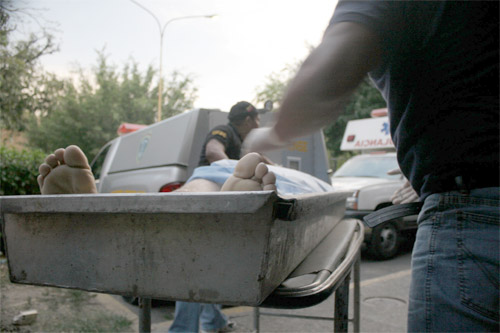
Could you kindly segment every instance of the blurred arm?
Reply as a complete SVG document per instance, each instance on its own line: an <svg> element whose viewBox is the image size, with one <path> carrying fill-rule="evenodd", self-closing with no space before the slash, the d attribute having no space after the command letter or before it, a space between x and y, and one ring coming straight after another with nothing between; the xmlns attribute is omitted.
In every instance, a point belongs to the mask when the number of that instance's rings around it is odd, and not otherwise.
<svg viewBox="0 0 500 333"><path fill-rule="evenodd" d="M351 95L367 74L372 69L380 62L380 46L377 34L359 24L350 22L341 22L328 28L321 43L306 59L288 88L278 114L277 121L271 129L258 129L251 132L245 145L250 151L263 151L281 148L289 144L292 139L306 135L322 128L337 119Z"/></svg>
<svg viewBox="0 0 500 333"><path fill-rule="evenodd" d="M336 120L351 95L369 71L375 67L380 61L380 50L378 36L360 24L348 22L341 22L328 28L320 44L305 61L288 89L280 109L277 122L274 126L277 135L283 141L309 134Z"/></svg>

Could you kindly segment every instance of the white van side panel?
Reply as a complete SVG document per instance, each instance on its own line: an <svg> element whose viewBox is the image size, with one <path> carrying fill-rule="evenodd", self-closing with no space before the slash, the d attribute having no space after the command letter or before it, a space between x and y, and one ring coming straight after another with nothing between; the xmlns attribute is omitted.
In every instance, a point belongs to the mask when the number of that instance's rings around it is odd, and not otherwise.
<svg viewBox="0 0 500 333"><path fill-rule="evenodd" d="M185 182L187 179L187 167L172 166L163 167L137 170L127 172L125 177L123 173L109 174L101 181L99 192L102 193L152 193L159 192L161 187L174 181L178 181Z"/></svg>
<svg viewBox="0 0 500 333"><path fill-rule="evenodd" d="M228 113L212 109L195 109L170 118L140 130L117 138L110 142L112 146L107 154L97 186L100 193L146 192L151 193L158 192L163 185L173 182L185 182L198 165L202 146L210 129L214 127L228 122L227 117ZM319 131L312 135L295 140L292 146L265 154L275 163L311 174L329 183L327 156L323 133ZM261 116L262 126L270 126L274 121L274 113L266 113Z"/></svg>
<svg viewBox="0 0 500 333"><path fill-rule="evenodd" d="M228 113L217 110L200 109L198 113L197 122L196 124L192 126L191 144L188 167L188 176L190 176L194 170L198 165L200 158L201 151L207 135L212 128L218 125L227 124L229 119L227 119Z"/></svg>
<svg viewBox="0 0 500 333"><path fill-rule="evenodd" d="M133 170L177 164L187 166L189 162L189 156L193 140L195 125L197 121L199 110L193 110L168 119L133 133L121 137L121 141L109 170L109 174L129 170Z"/></svg>

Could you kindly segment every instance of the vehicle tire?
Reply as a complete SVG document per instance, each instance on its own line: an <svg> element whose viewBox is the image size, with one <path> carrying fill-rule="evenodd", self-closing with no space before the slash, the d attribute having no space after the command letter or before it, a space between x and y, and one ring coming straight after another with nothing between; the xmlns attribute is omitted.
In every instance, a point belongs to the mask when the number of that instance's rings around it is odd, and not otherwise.
<svg viewBox="0 0 500 333"><path fill-rule="evenodd" d="M398 253L401 241L400 233L395 222L388 222L373 228L370 242L369 247L369 251L375 258L384 260L392 258Z"/></svg>

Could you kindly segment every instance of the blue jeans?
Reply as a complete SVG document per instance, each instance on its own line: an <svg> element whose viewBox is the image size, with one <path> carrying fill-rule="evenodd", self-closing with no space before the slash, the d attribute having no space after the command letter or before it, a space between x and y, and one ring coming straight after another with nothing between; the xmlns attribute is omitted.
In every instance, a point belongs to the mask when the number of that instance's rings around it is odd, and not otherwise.
<svg viewBox="0 0 500 333"><path fill-rule="evenodd" d="M426 199L418 220L418 229L412 257L412 276L408 317L408 332L499 332L499 240L500 210L499 199L500 187L471 190L469 194L461 194L457 191L430 195Z"/></svg>
<svg viewBox="0 0 500 333"><path fill-rule="evenodd" d="M221 311L221 306L216 304L196 303L176 301L174 320L168 331L171 332L198 332L199 330L200 320L202 329L206 331L215 331L226 326L227 322L227 318Z"/></svg>

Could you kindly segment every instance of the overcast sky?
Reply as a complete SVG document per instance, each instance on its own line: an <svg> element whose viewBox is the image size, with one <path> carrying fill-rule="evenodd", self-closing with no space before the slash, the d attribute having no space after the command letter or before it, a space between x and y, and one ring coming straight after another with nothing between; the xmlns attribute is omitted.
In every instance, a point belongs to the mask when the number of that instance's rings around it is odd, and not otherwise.
<svg viewBox="0 0 500 333"><path fill-rule="evenodd" d="M217 19L185 19L172 22L167 26L164 37L163 74L169 73L174 70L193 75L199 93L194 107L228 109L239 100L252 100L256 94L256 88L263 85L268 75L302 59L307 55L309 46L316 46L319 42L336 5L336 0L186 0L136 0L155 13L162 25L173 18L184 16L218 14ZM58 29L54 33L61 50L55 54L42 57L45 70L66 76L77 64L84 68L89 68L96 63L96 51L104 48L110 63L120 67L132 57L144 69L150 64L159 68L159 57L160 33L156 22L152 16L129 0L17 0L25 6L42 9L37 16ZM37 27L33 22L29 27Z"/></svg>

